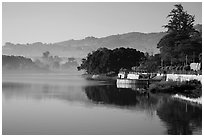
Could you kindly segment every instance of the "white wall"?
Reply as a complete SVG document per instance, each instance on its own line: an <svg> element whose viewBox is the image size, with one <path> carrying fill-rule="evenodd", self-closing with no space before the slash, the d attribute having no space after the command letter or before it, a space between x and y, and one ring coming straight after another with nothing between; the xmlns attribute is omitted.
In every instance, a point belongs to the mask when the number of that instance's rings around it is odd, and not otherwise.
<svg viewBox="0 0 204 137"><path fill-rule="evenodd" d="M137 74L128 74L127 77L129 79L139 79L139 75Z"/></svg>
<svg viewBox="0 0 204 137"><path fill-rule="evenodd" d="M185 74L187 75L183 74L167 74L166 82L167 81L171 80L176 81L184 81L197 80L202 82L202 75L189 75Z"/></svg>

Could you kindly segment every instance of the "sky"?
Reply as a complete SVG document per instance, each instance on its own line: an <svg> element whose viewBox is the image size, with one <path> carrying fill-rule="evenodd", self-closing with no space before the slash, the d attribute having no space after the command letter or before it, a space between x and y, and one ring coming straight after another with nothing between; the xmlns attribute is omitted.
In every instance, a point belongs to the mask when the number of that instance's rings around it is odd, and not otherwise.
<svg viewBox="0 0 204 137"><path fill-rule="evenodd" d="M88 2L84 3L73 3L69 2L59 3L41 3L43 2L33 3L30 2L26 3L18 2L14 3L10 2L4 2L2 5L2 42L3 46L5 42L17 43L21 43L21 44L38 42L49 43L59 42L68 40L73 39L83 39L88 36L93 36L98 38L103 37L131 32L142 32L146 33L166 31L162 26L168 23L168 19L166 18L169 13L174 7L174 5L179 3L169 2L143 2L145 3L137 2L128 3L126 2L119 3L111 2L103 3L99 2L93 3ZM202 24L202 2L187 2L183 3L179 2L183 5L185 11L192 15L195 15L195 24Z"/></svg>

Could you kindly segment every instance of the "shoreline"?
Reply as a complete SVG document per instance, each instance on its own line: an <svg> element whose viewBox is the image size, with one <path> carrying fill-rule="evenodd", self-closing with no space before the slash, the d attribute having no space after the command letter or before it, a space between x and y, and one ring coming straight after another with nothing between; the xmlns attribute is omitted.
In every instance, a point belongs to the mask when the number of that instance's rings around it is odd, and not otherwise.
<svg viewBox="0 0 204 137"><path fill-rule="evenodd" d="M173 97L171 98L174 98L186 101L193 103L195 103L201 105L202 105L202 96L197 98L190 98L182 95L176 94L171 96Z"/></svg>
<svg viewBox="0 0 204 137"><path fill-rule="evenodd" d="M148 86L144 88L145 90L141 90L143 91L147 93L149 93L148 92L156 95L160 93L168 94L169 95L173 98L198 104L202 105L202 84L200 81L194 80L190 80L192 81L175 82L177 81L163 81L152 83ZM89 80L102 82L106 82L112 84L112 85L116 84L117 87L124 88L128 88L133 90L138 89L140 88L135 86L137 86L137 84L141 84L141 80L140 83L122 83L120 86L117 82L117 80L118 76L114 74L110 75L104 74L92 75L94 74L82 74L81 76L86 79ZM12 72L7 74L11 74L12 76ZM41 74L45 74L47 73L43 73ZM49 74L48 71L47 74ZM5 73L1 74L4 75L4 74Z"/></svg>
<svg viewBox="0 0 204 137"><path fill-rule="evenodd" d="M174 94L179 94L185 96L189 98L198 98L202 96L202 86L201 82L200 82L196 80L193 80L189 81L182 82L170 81L162 81L157 83L151 84L150 83L149 89L148 87L149 92L154 93L161 93L172 94L176 95Z"/></svg>
<svg viewBox="0 0 204 137"><path fill-rule="evenodd" d="M198 104L202 105L202 83L201 85L200 81L195 80L192 80L190 81L185 81L181 82L173 81L163 81L152 83L151 83L147 89L147 92L150 92L154 94L161 93L170 94L173 98L182 100ZM108 76L105 74L92 75L90 74L83 74L82 76L88 80L104 81L115 82L116 82L115 84L117 85L117 75ZM132 85L133 84L125 83L126 84Z"/></svg>

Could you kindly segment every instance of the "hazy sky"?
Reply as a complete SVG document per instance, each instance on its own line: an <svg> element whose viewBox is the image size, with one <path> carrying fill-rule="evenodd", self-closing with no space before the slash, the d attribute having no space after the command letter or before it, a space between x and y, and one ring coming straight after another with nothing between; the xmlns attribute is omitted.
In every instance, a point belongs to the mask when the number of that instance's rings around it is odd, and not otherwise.
<svg viewBox="0 0 204 137"><path fill-rule="evenodd" d="M114 34L118 34L130 32L153 32L166 31L161 25L167 24L168 20L167 21L166 17L173 8L176 3L172 3L167 2L161 3L156 2L152 3L137 3L139 2L131 3L71 3L42 3L3 3L2 11L3 29L2 39L3 45L5 42L20 43L24 43L43 42L50 43L63 41L71 39L82 39L87 36L102 37ZM192 3L182 3L184 10L187 10L188 14L195 15L195 24L202 23L202 2Z"/></svg>

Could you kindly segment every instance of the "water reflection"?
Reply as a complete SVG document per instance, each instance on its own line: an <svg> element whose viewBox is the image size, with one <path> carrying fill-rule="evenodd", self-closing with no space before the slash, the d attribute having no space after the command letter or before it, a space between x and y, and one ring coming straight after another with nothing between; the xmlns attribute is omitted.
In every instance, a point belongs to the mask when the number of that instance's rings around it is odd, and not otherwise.
<svg viewBox="0 0 204 137"><path fill-rule="evenodd" d="M106 85L108 86L93 86L85 87L85 92L88 98L94 102L96 103L111 104L121 106L131 106L133 107L139 105L150 105L151 103L151 106L156 104L157 102L158 101L153 98L150 98L149 94L147 93L141 93L137 91L131 90L126 88L122 89L123 88L119 89L115 86L111 85Z"/></svg>
<svg viewBox="0 0 204 137"><path fill-rule="evenodd" d="M176 135L180 134L185 135L189 134L193 134L193 131L200 130L201 133L202 125L202 110L201 106L194 106L187 104L189 103L180 102L176 100L165 100L160 106L157 110L157 114L161 120L167 124L167 134L172 134ZM194 134L196 134L195 132Z"/></svg>
<svg viewBox="0 0 204 137"><path fill-rule="evenodd" d="M86 97L84 93L83 91L82 93L82 88L77 86L72 86L53 84L39 84L23 83L7 82L3 82L2 84L2 88L3 96L6 100L11 99L29 99L40 100L53 99L64 100L70 102L87 102L88 99Z"/></svg>
<svg viewBox="0 0 204 137"><path fill-rule="evenodd" d="M70 102L79 102L86 105L83 107L91 106L95 106L98 110L101 106L110 108L108 109L116 108L121 110L120 113L124 114L128 112L122 110L129 110L136 116L142 112L145 118L150 116L144 114L151 114L152 119L160 119L162 124L166 129L166 133L162 134L201 134L202 126L202 107L200 106L193 105L183 102L178 101L173 99L168 96L163 95L142 93L138 91L138 88L133 90L128 88L119 88L115 85L105 85L99 84L95 85L91 84L84 85L76 84L74 85L46 83L40 84L13 82L2 82L2 89L3 97L4 101L11 100L19 100L23 99L34 100L39 100L53 99L53 105L55 100ZM107 120L114 119L111 116L106 118ZM135 131L133 126L131 132ZM5 113L3 117L8 117ZM148 128L143 130L149 130ZM145 119L143 122L146 123ZM5 101L3 105L5 106ZM13 106L14 108L17 106ZM136 134L138 132L134 132Z"/></svg>
<svg viewBox="0 0 204 137"><path fill-rule="evenodd" d="M185 102L181 102L173 99L168 96L163 95L147 94L142 94L134 90L128 89L129 88L117 89L116 87L112 86L100 86L96 87L86 87L85 90L87 97L91 100L96 103L114 105L126 107L132 107L139 108L151 113L155 111L156 111L156 113L159 117L165 124L167 129L166 134L199 134L201 133L202 125L202 110L201 106L200 106L189 104Z"/></svg>
<svg viewBox="0 0 204 137"><path fill-rule="evenodd" d="M135 90L135 91L143 89L147 89L148 85L143 83L134 84L120 83L115 84L117 85L117 88L123 88Z"/></svg>
<svg viewBox="0 0 204 137"><path fill-rule="evenodd" d="M3 82L2 87L4 89L9 89L7 90L13 91L17 89L21 89L28 88L32 85L28 84L18 83L11 82Z"/></svg>

